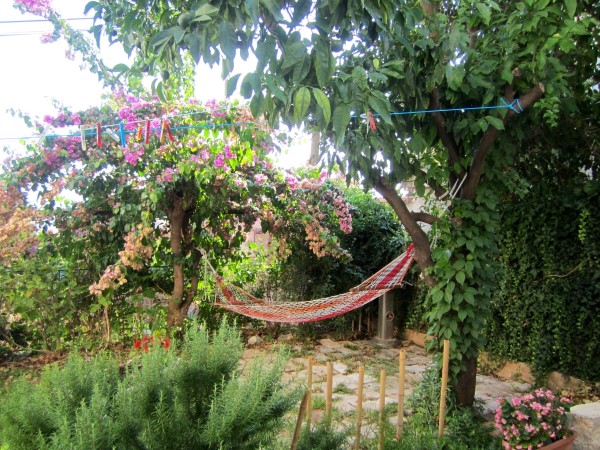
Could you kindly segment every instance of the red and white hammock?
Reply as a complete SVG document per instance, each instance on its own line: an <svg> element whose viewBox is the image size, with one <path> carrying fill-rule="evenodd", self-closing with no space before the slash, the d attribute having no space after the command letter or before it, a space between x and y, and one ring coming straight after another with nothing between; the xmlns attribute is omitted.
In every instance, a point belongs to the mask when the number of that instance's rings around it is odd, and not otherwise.
<svg viewBox="0 0 600 450"><path fill-rule="evenodd" d="M293 323L303 323L323 320L343 314L358 308L381 296L387 292L400 286L414 258L414 245L410 244L405 252L386 266L359 285L351 289L350 292L316 300L293 302L274 302L257 299L240 288L225 281L215 273L217 298L216 304L228 310L256 319L274 322Z"/></svg>

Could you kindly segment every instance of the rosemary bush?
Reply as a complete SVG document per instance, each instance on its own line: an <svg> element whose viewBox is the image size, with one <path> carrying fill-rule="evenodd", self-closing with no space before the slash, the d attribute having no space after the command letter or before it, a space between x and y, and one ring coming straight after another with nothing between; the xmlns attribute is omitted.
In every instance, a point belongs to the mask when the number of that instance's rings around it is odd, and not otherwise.
<svg viewBox="0 0 600 450"><path fill-rule="evenodd" d="M203 329L189 328L179 350L156 345L137 356L121 375L116 359L106 355L99 355L88 361L78 355L72 355L62 369L55 364L44 371L38 384L20 381L12 385L0 407L0 441L12 449L114 449L254 449L270 444L278 431L283 416L298 399L297 391L288 389L280 382L286 356L281 351L271 365L260 360L243 375L238 370L243 348L238 331L224 322L212 336Z"/></svg>

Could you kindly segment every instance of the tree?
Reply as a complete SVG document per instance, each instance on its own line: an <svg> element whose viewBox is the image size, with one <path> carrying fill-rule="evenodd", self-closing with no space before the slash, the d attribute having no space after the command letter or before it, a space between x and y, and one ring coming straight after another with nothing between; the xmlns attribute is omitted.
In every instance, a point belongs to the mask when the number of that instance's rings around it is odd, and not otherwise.
<svg viewBox="0 0 600 450"><path fill-rule="evenodd" d="M80 133L48 136L41 145L29 144L25 155L13 160L3 175L9 185L26 192L37 193L40 206L52 220L45 233L64 258L79 268L94 267L102 276L88 288L106 311L113 301L151 286L149 266L172 266L172 279L162 280L160 287L171 292L168 308L168 327L180 327L197 292L202 258L207 257L217 261L234 257L248 230L260 219L264 228L285 240L285 219L291 215L289 208L296 208L305 222L306 237L316 254L345 256L336 236L325 226L313 227L312 217L320 212L331 213L347 233L351 228L351 216L344 214L345 200L322 180L298 180L293 174L278 171L266 157L276 144L269 129L252 117L246 109L235 104L211 102L202 105L193 100L166 104L150 98L135 96L117 91L102 107L76 113L63 108L56 116L46 116L43 121L58 129L80 126Z"/></svg>
<svg viewBox="0 0 600 450"><path fill-rule="evenodd" d="M255 72L244 75L240 88L256 117L264 114L270 122L305 123L322 132L323 149L335 148L329 159L343 164L349 177L361 177L367 186L374 186L392 206L415 244L417 260L430 290L429 332L439 338L432 343L438 348L443 338L452 339L452 372L455 376L459 403L471 404L474 398L476 362L494 274L490 257L495 251L496 204L514 179L509 171L513 154L524 140L540 123L555 123L560 104L570 99L569 73L574 69L565 63L568 54L590 52L592 64L596 63L598 3L592 1L556 0L421 2L410 1L304 0L185 1L132 3L122 0L87 3L101 22L93 26L96 34L104 33L114 42L121 42L135 61L129 71L131 75L179 66L181 50L189 52L196 62L221 63L231 93L241 77L233 74L235 56L247 58L251 50L259 61ZM451 201L442 218L426 212L411 213L397 191L398 183L413 178L419 194L424 194L426 185L436 197ZM441 235L436 248L418 222L432 223ZM498 107L488 112L460 108ZM456 107L463 113L438 111Z"/></svg>

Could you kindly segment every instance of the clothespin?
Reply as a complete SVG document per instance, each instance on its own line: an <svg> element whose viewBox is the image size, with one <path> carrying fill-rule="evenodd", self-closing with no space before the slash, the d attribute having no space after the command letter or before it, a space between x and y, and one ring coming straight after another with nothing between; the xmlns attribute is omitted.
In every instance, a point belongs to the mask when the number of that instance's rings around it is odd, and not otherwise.
<svg viewBox="0 0 600 450"><path fill-rule="evenodd" d="M38 147L42 145L45 139L45 138L49 131L51 126L49 123L47 123L44 128L42 132L39 137L38 142Z"/></svg>
<svg viewBox="0 0 600 450"><path fill-rule="evenodd" d="M146 145L149 144L150 138L151 129L150 126L150 120L148 119L146 119L145 134L145 143Z"/></svg>
<svg viewBox="0 0 600 450"><path fill-rule="evenodd" d="M126 141L126 137L124 123L121 121L119 124L119 130L120 134L121 146L125 149L127 145Z"/></svg>
<svg viewBox="0 0 600 450"><path fill-rule="evenodd" d="M97 123L96 129L97 133L96 139L97 141L97 146L100 148L102 145L102 127L100 123Z"/></svg>
<svg viewBox="0 0 600 450"><path fill-rule="evenodd" d="M106 132L114 141L119 142L120 142L120 138L115 131L107 127Z"/></svg>
<svg viewBox="0 0 600 450"><path fill-rule="evenodd" d="M143 136L143 127L141 123L140 123L138 127L137 133L136 135L136 139L137 141L141 141Z"/></svg>
<svg viewBox="0 0 600 450"><path fill-rule="evenodd" d="M84 125L82 125L80 126L81 138L81 142L82 150L85 151L87 147L86 146L85 131L86 129Z"/></svg>
<svg viewBox="0 0 600 450"><path fill-rule="evenodd" d="M164 139L165 132L167 133L168 137L171 142L175 140L171 132L170 126L166 118L163 122L160 135L160 142L162 143Z"/></svg>
<svg viewBox="0 0 600 450"><path fill-rule="evenodd" d="M371 131L376 131L377 128L375 120L373 115L371 111L368 112L369 126Z"/></svg>

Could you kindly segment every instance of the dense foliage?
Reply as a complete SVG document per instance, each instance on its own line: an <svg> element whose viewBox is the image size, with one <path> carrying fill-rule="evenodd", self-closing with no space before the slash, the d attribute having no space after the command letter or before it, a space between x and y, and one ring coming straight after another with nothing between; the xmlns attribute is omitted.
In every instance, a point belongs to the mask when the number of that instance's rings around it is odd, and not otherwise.
<svg viewBox="0 0 600 450"><path fill-rule="evenodd" d="M586 192L582 189L567 189L563 186L549 186L546 182L537 185L522 199L503 209L499 289L494 293L491 318L487 328L488 341L487 348L496 355L510 359L529 362L538 376L557 370L562 373L596 381L600 379L600 254L600 193L598 181L594 181L595 192Z"/></svg>
<svg viewBox="0 0 600 450"><path fill-rule="evenodd" d="M285 361L282 354L269 365L257 360L242 376L238 370L242 349L239 332L224 323L215 334L209 335L205 330L189 329L179 351L172 345L150 345L146 350L142 347L123 370L112 356L100 355L88 360L74 353L62 368L57 365L46 368L38 385L22 380L13 385L0 404L0 441L13 449L48 448L145 449L256 449L271 442L276 438L282 417L297 401L297 391L287 389L280 380Z"/></svg>

